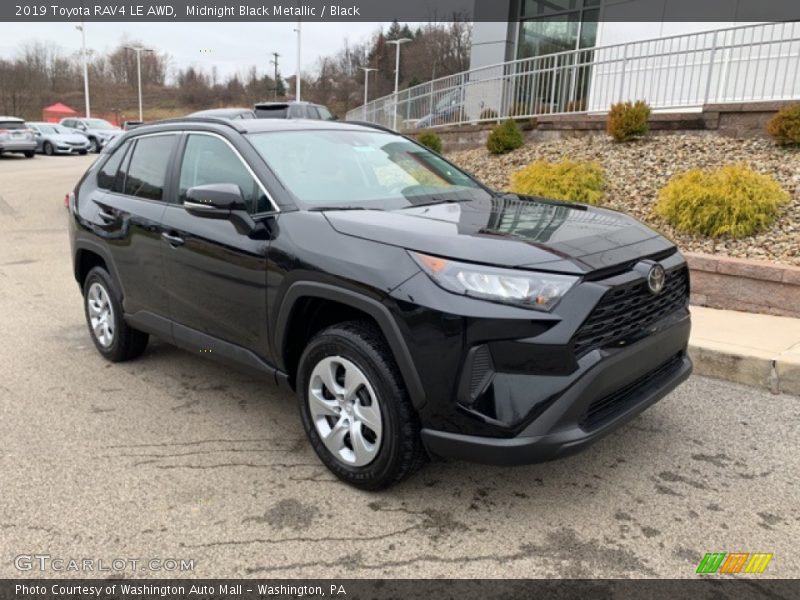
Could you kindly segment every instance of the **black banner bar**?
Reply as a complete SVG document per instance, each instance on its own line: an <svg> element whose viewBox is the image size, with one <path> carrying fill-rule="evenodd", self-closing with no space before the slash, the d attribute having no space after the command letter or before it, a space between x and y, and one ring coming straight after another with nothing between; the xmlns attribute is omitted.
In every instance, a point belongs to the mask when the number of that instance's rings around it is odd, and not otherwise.
<svg viewBox="0 0 800 600"><path fill-rule="evenodd" d="M349 579L297 580L212 579L208 580L67 579L61 580L0 580L0 598L7 600L257 600L275 599L406 600L417 598L441 600L500 600L545 598L587 600L613 600L620 599L675 600L681 598L701 600L769 598L773 600L788 600L800 597L800 581L764 579L757 575L745 575L736 577L703 576L681 580L495 580L489 579L455 580L356 580Z"/></svg>
<svg viewBox="0 0 800 600"><path fill-rule="evenodd" d="M309 22L387 22L396 19L402 22L450 21L454 16L467 21L506 22L519 20L523 17L569 18L569 11L558 12L559 4L544 0L266 0L58 0L3 0L0 4L0 22L80 22L193 22L236 21L290 22L301 20ZM800 19L800 3L796 0L750 0L693 2L682 0L603 0L599 12L588 18L597 20L643 22L734 22L786 21Z"/></svg>

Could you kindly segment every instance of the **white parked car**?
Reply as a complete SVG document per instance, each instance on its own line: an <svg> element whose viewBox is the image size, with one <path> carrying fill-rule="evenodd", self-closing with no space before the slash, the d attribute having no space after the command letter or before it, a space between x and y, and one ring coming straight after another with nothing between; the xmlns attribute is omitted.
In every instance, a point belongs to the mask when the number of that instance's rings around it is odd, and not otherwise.
<svg viewBox="0 0 800 600"><path fill-rule="evenodd" d="M89 151L99 153L103 147L116 137L123 133L121 129L116 127L106 120L97 118L76 118L70 117L61 120L60 125L86 136L89 140Z"/></svg>
<svg viewBox="0 0 800 600"><path fill-rule="evenodd" d="M33 133L22 119L14 117L0 116L0 154L7 153L23 153L26 158L32 158L35 152L36 144Z"/></svg>
<svg viewBox="0 0 800 600"><path fill-rule="evenodd" d="M85 135L77 133L60 125L43 122L28 122L28 125L34 133L36 144L36 150L47 155L77 153L83 155L87 154L90 147L89 139Z"/></svg>

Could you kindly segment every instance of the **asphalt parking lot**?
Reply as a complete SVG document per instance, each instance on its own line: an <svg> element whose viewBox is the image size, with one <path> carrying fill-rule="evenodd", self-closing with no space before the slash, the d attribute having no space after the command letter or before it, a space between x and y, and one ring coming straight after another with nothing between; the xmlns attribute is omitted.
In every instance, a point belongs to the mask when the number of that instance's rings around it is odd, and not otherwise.
<svg viewBox="0 0 800 600"><path fill-rule="evenodd" d="M705 552L773 552L768 573L775 577L800 577L800 503L800 398L772 395L742 386L696 377L642 416L582 454L557 462L513 469L435 462L400 486L381 493L361 493L335 481L306 444L293 397L267 384L154 340L141 360L113 366L97 354L86 331L79 291L72 277L63 198L94 158L38 156L34 159L0 157L0 537L0 577L81 575L51 571L18 571L14 562L18 555L45 554L58 559L193 559L196 577L692 577ZM127 575L179 576L187 573L163 571Z"/></svg>

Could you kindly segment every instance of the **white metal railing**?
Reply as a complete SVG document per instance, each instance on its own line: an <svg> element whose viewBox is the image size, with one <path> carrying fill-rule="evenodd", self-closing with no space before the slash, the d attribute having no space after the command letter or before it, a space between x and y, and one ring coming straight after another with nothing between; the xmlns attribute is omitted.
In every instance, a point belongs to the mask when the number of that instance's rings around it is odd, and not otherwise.
<svg viewBox="0 0 800 600"><path fill-rule="evenodd" d="M372 101L348 112L345 119L367 121L402 130L417 127L437 127L498 120L510 117L529 118L546 115L607 111L611 104L621 101L645 100L656 110L694 109L709 103L798 99L800 94L800 23L795 21L742 26L551 54L478 68L430 81Z"/></svg>

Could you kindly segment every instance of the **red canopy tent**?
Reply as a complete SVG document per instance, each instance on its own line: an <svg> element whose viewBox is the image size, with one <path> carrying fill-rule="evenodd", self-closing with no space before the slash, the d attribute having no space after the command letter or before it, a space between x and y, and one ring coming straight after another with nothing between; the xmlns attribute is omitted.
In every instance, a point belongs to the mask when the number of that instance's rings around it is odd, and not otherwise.
<svg viewBox="0 0 800 600"><path fill-rule="evenodd" d="M42 112L42 119L47 122L56 123L60 121L60 119L64 118L77 116L78 113L68 106L62 103L58 102L50 106L44 108Z"/></svg>

